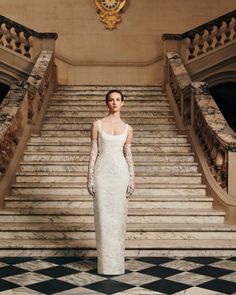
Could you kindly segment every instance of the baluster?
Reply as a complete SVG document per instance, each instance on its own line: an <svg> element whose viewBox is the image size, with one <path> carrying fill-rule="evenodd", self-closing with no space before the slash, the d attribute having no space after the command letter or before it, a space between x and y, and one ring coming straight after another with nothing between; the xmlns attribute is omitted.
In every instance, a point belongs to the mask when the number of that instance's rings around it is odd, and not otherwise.
<svg viewBox="0 0 236 295"><path fill-rule="evenodd" d="M190 42L189 47L189 49L188 47L190 53L188 57L189 60L193 58L195 58L195 54L194 53L195 49L194 42L195 38L195 34L190 34L192 35L189 35Z"/></svg>
<svg viewBox="0 0 236 295"><path fill-rule="evenodd" d="M24 32L25 40L24 48L25 50L24 56L29 57L30 59L31 55L29 51L30 51L30 49L31 45L30 47L29 39L30 35L26 32Z"/></svg>
<svg viewBox="0 0 236 295"><path fill-rule="evenodd" d="M214 26L210 26L212 27L209 27L207 31L208 31L207 43L208 45L206 49L206 53L207 52L213 49L212 45L213 41L212 32L214 28Z"/></svg>
<svg viewBox="0 0 236 295"><path fill-rule="evenodd" d="M222 37L221 29L222 23L220 23L215 26L217 26L217 30L216 37L217 41L215 45L215 47L218 47L222 45L221 41Z"/></svg>
<svg viewBox="0 0 236 295"><path fill-rule="evenodd" d="M234 25L233 30L234 28L234 33L233 40L235 40L236 38L236 17L234 17Z"/></svg>
<svg viewBox="0 0 236 295"><path fill-rule="evenodd" d="M215 161L216 173L216 180L221 186L222 182L222 169L224 162L224 155L222 151L223 150L218 149Z"/></svg>
<svg viewBox="0 0 236 295"><path fill-rule="evenodd" d="M21 43L20 36L20 30L15 28L16 36L15 44L16 46L15 51L20 54L22 54L22 51L20 47Z"/></svg>
<svg viewBox="0 0 236 295"><path fill-rule="evenodd" d="M204 30L198 33L199 37L198 45L199 51L198 49L197 56L198 56L204 53L204 51L202 50L204 46L203 36L204 34Z"/></svg>
<svg viewBox="0 0 236 295"><path fill-rule="evenodd" d="M12 39L12 35L10 29L11 31L11 25L6 23L5 25L7 30L6 39L7 42L6 47L12 50L13 48L13 47L11 43Z"/></svg>
<svg viewBox="0 0 236 295"><path fill-rule="evenodd" d="M225 37L224 44L225 44L231 41L230 37L231 33L231 29L230 27L231 19L229 18L225 20L226 26L225 34L226 38Z"/></svg>
<svg viewBox="0 0 236 295"><path fill-rule="evenodd" d="M3 33L2 28L2 23L0 23L0 45L3 46L4 46L4 44L2 40Z"/></svg>

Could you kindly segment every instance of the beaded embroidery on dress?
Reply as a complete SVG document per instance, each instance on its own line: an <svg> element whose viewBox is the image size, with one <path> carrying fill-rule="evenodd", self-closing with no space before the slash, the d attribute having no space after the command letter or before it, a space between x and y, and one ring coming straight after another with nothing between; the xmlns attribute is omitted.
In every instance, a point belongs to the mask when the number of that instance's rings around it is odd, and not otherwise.
<svg viewBox="0 0 236 295"><path fill-rule="evenodd" d="M107 133L102 130L100 120L98 120L98 155L94 170L95 192L95 197L93 198L94 206L94 220L95 224L96 240L98 263L98 273L103 274L122 274L125 270L125 239L128 201L126 197L126 193L129 182L129 170L127 162L124 156L123 149L127 137L128 123L123 133L119 135L112 135Z"/></svg>

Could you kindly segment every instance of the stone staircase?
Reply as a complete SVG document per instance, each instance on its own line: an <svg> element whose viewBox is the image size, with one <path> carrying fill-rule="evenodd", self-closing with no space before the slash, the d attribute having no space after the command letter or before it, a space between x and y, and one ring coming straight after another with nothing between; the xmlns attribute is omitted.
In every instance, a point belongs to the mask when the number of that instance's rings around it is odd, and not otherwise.
<svg viewBox="0 0 236 295"><path fill-rule="evenodd" d="M90 86L60 86L51 98L41 128L40 135L32 135L28 143L16 176L16 183L12 186L11 195L5 198L5 208L0 211L0 255L23 255L39 256L44 255L71 255L96 256L92 198L88 195L86 187L87 166L90 149L90 126L94 118L100 118L107 114L104 98L107 91L114 87ZM126 240L126 254L130 256L193 255L236 255L236 227L224 224L225 213L212 207L213 199L206 195L206 187L202 182L187 136L179 134L167 97L158 86L140 87L118 87L125 93L125 104L120 115L134 128L134 139L132 147L136 176L136 190L129 202L129 207Z"/></svg>

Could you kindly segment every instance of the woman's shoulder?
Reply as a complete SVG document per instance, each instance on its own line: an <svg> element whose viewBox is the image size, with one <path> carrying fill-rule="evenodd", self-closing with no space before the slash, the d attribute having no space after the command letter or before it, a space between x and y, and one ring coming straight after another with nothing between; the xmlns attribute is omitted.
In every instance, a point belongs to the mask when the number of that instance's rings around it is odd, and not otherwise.
<svg viewBox="0 0 236 295"><path fill-rule="evenodd" d="M94 119L91 124L92 129L93 128L96 128L97 129L99 125L99 119Z"/></svg>

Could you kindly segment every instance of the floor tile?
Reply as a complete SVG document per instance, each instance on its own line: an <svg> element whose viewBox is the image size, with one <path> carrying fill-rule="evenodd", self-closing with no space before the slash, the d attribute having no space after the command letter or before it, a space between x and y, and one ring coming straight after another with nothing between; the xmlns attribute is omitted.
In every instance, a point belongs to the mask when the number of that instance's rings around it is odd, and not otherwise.
<svg viewBox="0 0 236 295"><path fill-rule="evenodd" d="M169 268L160 266L156 266L152 267L138 271L141 273L154 276L156 277L163 278L174 275L181 272L181 271L174 269Z"/></svg>
<svg viewBox="0 0 236 295"><path fill-rule="evenodd" d="M211 281L210 281L203 284L199 285L199 287L209 289L215 291L224 293L228 294L232 294L232 293L236 292L236 283L227 281L226 280L216 279Z"/></svg>
<svg viewBox="0 0 236 295"><path fill-rule="evenodd" d="M139 261L141 261L153 264L158 265L169 262L174 260L174 258L164 257L141 257L136 259Z"/></svg>
<svg viewBox="0 0 236 295"><path fill-rule="evenodd" d="M58 265L69 264L67 263L77 262L83 260L82 258L78 257L47 257L49 258L45 258L44 260Z"/></svg>
<svg viewBox="0 0 236 295"><path fill-rule="evenodd" d="M37 271L36 272L40 274L54 278L62 277L63 276L73 274L78 272L77 270L70 268L69 268L62 266L55 266L53 267L41 269Z"/></svg>
<svg viewBox="0 0 236 295"><path fill-rule="evenodd" d="M192 262L181 260L173 260L173 261L166 263L162 264L162 266L170 268L177 269L183 271L188 271L192 269L198 268L199 267L203 265L201 264Z"/></svg>
<svg viewBox="0 0 236 295"><path fill-rule="evenodd" d="M42 295L45 293L38 292L33 290L26 287L18 287L20 288L16 288L6 291L0 292L0 295Z"/></svg>
<svg viewBox="0 0 236 295"><path fill-rule="evenodd" d="M51 279L44 282L40 282L35 284L29 285L27 287L34 290L41 292L45 294L50 295L67 290L75 288L76 286L72 284L55 279Z"/></svg>
<svg viewBox="0 0 236 295"><path fill-rule="evenodd" d="M157 279L159 278L155 277L136 272L133 272L114 278L113 279L120 282L131 284L135 286L140 286L151 282L159 280Z"/></svg>
<svg viewBox="0 0 236 295"><path fill-rule="evenodd" d="M223 276L232 272L231 270L220 268L214 267L207 265L191 270L190 271L190 272L203 275L210 276L214 278L220 277Z"/></svg>
<svg viewBox="0 0 236 295"><path fill-rule="evenodd" d="M78 273L61 277L60 278L61 281L67 282L73 284L77 286L82 286L90 284L95 282L99 282L104 280L106 279L100 276L96 275L94 275L89 273L83 272L79 272L81 273Z"/></svg>
<svg viewBox="0 0 236 295"><path fill-rule="evenodd" d="M19 287L19 285L11 282L9 282L3 279L0 279L0 291L4 291L18 287Z"/></svg>
<svg viewBox="0 0 236 295"><path fill-rule="evenodd" d="M0 278L6 277L19 274L24 273L27 271L20 268L10 265L11 266L7 266L0 268Z"/></svg>
<svg viewBox="0 0 236 295"><path fill-rule="evenodd" d="M175 293L175 295L224 295L225 293L218 292L214 291L201 288L197 287L192 287L190 288L189 288L185 290Z"/></svg>
<svg viewBox="0 0 236 295"><path fill-rule="evenodd" d="M163 293L155 291L140 287L134 287L136 288L132 288L122 292L115 293L115 295L156 295L160 294L161 295L166 295Z"/></svg>
<svg viewBox="0 0 236 295"><path fill-rule="evenodd" d="M140 259L135 260L134 259L127 261L125 264L125 268L132 271L136 271L150 267L156 265L154 264L148 263L138 260Z"/></svg>
<svg viewBox="0 0 236 295"><path fill-rule="evenodd" d="M46 261L37 259L37 260L27 262L23 263L17 264L17 266L23 269L30 271L34 271L42 269L49 268L57 265Z"/></svg>
<svg viewBox="0 0 236 295"><path fill-rule="evenodd" d="M236 272L234 272L229 274L228 274L224 276L221 276L219 279L225 280L233 282L236 282Z"/></svg>
<svg viewBox="0 0 236 295"><path fill-rule="evenodd" d="M91 270L97 268L97 263L95 261L84 259L86 260L82 260L78 261L65 264L63 265L66 267L67 267L80 271L86 271Z"/></svg>
<svg viewBox="0 0 236 295"><path fill-rule="evenodd" d="M190 287L189 285L176 282L171 281L164 279L159 280L159 281L146 284L141 287L145 288L150 289L154 291L161 292L165 294L172 294L186 289Z"/></svg>
<svg viewBox="0 0 236 295"><path fill-rule="evenodd" d="M219 258L213 257L188 257L184 258L184 260L193 262L202 264L206 265L204 264L209 264L214 263L220 260Z"/></svg>
<svg viewBox="0 0 236 295"><path fill-rule="evenodd" d="M20 286L25 286L36 283L44 281L51 279L50 277L43 275L31 272L27 272L29 273L24 273L12 276L5 277L4 280L14 283Z"/></svg>
<svg viewBox="0 0 236 295"><path fill-rule="evenodd" d="M99 292L103 292L105 294L114 294L120 292L122 292L126 290L135 287L130 284L128 284L116 281L111 279L107 279L99 282L84 286L85 287L89 289L94 290Z"/></svg>
<svg viewBox="0 0 236 295"><path fill-rule="evenodd" d="M1 262L5 263L9 265L11 264L15 264L31 261L35 260L34 258L30 257L0 257L0 262Z"/></svg>
<svg viewBox="0 0 236 295"><path fill-rule="evenodd" d="M210 265L212 266L222 268L231 270L236 271L236 261L228 260L221 260L216 262L212 264Z"/></svg>
<svg viewBox="0 0 236 295"><path fill-rule="evenodd" d="M203 275L186 272L183 272L176 275L168 277L168 280L174 281L187 284L192 286L196 286L198 285L209 281L212 280L212 277L207 276Z"/></svg>

